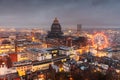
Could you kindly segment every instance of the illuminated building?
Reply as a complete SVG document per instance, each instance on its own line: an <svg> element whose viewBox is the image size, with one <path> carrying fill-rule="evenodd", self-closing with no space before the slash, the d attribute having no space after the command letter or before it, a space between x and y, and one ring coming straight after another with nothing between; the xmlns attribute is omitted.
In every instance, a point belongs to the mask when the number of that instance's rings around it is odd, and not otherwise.
<svg viewBox="0 0 120 80"><path fill-rule="evenodd" d="M26 73L27 71L31 71L32 67L31 62L32 64L32 62L28 60L26 60L22 61L16 62L13 64L16 69L16 71L17 71L19 76L23 76L27 74Z"/></svg>
<svg viewBox="0 0 120 80"><path fill-rule="evenodd" d="M62 55L70 55L71 53L71 48L69 47L57 47L55 48L47 48L46 51L48 51L51 55L52 53L52 58L58 57Z"/></svg>
<svg viewBox="0 0 120 80"><path fill-rule="evenodd" d="M50 38L61 38L63 34L62 29L61 31L61 26L57 18L56 17L54 21L53 22L53 23L51 27L51 31L49 31L47 37Z"/></svg>
<svg viewBox="0 0 120 80"><path fill-rule="evenodd" d="M57 57L59 54L59 52L57 48L48 48L47 50L52 56L52 58Z"/></svg>
<svg viewBox="0 0 120 80"><path fill-rule="evenodd" d="M63 68L65 72L69 72L70 70L70 65L67 63L63 63Z"/></svg>
<svg viewBox="0 0 120 80"><path fill-rule="evenodd" d="M50 62L45 62L47 63L35 64L37 63L33 64L32 68L32 72L34 72L40 70L44 70L49 69L50 64L53 64Z"/></svg>
<svg viewBox="0 0 120 80"><path fill-rule="evenodd" d="M35 41L35 30L33 28L31 34L32 41Z"/></svg>
<svg viewBox="0 0 120 80"><path fill-rule="evenodd" d="M14 42L11 42L8 37L6 40L6 37L5 39L1 39L0 42L0 54L7 53L14 53L15 51L15 46Z"/></svg>
<svg viewBox="0 0 120 80"><path fill-rule="evenodd" d="M33 42L29 40L25 39L19 39L15 41L16 47L15 45L16 53L19 52L23 52L28 48L39 48L46 47L42 45L45 45L39 42Z"/></svg>
<svg viewBox="0 0 120 80"><path fill-rule="evenodd" d="M42 30L39 31L38 29L32 29L31 33L31 37L30 35L32 41L35 42L39 42L40 41L40 37L42 32L41 33Z"/></svg>
<svg viewBox="0 0 120 80"><path fill-rule="evenodd" d="M25 43L28 42L26 39L18 39L16 40L15 41L15 51L16 53L24 51L26 48L25 44L26 45Z"/></svg>
<svg viewBox="0 0 120 80"><path fill-rule="evenodd" d="M29 60L35 61L36 60L40 61L48 59L51 59L52 57L52 55L45 50L44 49L32 48L31 49L27 49L27 52L25 53L28 53Z"/></svg>
<svg viewBox="0 0 120 80"><path fill-rule="evenodd" d="M59 47L59 54L67 55L71 55L72 53L72 48L70 47Z"/></svg>
<svg viewBox="0 0 120 80"><path fill-rule="evenodd" d="M19 52L18 54L17 52L17 61L20 61L29 60L28 55L28 54L23 52Z"/></svg>
<svg viewBox="0 0 120 80"><path fill-rule="evenodd" d="M44 49L32 48L27 49L27 50L28 51L24 52L28 54L26 55L28 58L28 60L34 61L38 60L36 61L41 61L51 59L58 57L60 57L62 55L70 55L71 54L70 50L72 49L68 47L60 47L58 48L48 48Z"/></svg>

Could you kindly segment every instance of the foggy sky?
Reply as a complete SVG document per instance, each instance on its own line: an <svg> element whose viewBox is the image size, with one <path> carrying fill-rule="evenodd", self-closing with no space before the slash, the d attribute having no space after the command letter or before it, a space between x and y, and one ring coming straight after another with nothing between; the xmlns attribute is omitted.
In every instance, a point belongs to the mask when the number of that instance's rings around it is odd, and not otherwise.
<svg viewBox="0 0 120 80"><path fill-rule="evenodd" d="M63 28L64 27L74 27L78 24L82 24L83 26L92 27L98 27L102 26L113 27L119 27L120 25L120 0L0 0L0 27L14 27L18 28L23 27L40 27L49 28L51 25L55 17L59 17L58 18Z"/></svg>

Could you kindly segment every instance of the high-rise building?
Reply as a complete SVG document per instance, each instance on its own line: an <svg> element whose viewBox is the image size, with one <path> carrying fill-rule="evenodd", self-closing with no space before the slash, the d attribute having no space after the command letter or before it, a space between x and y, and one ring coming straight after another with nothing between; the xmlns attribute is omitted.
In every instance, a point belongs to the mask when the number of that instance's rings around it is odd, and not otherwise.
<svg viewBox="0 0 120 80"><path fill-rule="evenodd" d="M63 33L61 29L61 26L57 18L56 17L54 21L53 22L53 23L51 27L51 31L49 31L47 37L50 38L58 38L62 37Z"/></svg>
<svg viewBox="0 0 120 80"><path fill-rule="evenodd" d="M82 26L81 24L77 24L77 34L80 35Z"/></svg>

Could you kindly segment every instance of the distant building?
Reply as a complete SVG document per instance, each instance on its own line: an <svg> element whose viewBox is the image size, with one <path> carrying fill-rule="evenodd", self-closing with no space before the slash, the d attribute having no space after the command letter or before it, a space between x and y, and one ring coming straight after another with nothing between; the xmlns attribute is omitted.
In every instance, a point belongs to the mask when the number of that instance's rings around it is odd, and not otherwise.
<svg viewBox="0 0 120 80"><path fill-rule="evenodd" d="M54 48L56 47L52 48L48 48L44 49L32 48L27 49L26 53L27 53L28 60L34 61L38 60L36 61L41 61L45 60L50 59L61 56L62 55L68 55L71 53L69 51L72 49L69 47L60 47Z"/></svg>
<svg viewBox="0 0 120 80"><path fill-rule="evenodd" d="M15 51L15 45L13 41L11 40L9 39L11 38L1 38L0 41L0 54L9 53L14 53Z"/></svg>
<svg viewBox="0 0 120 80"><path fill-rule="evenodd" d="M53 22L53 23L51 27L51 31L49 31L47 37L46 36L46 41L47 47L56 47L65 46L69 47L76 46L78 48L82 47L87 45L87 38L83 36L80 36L81 32L82 25L80 24L77 25L77 33L76 31L77 35L78 36L72 36L71 34L71 30L69 31L70 35L69 36L65 35L67 36L64 35L63 37L63 33L61 29L61 26L57 18L56 17L54 21Z"/></svg>
<svg viewBox="0 0 120 80"><path fill-rule="evenodd" d="M29 58L27 53L21 52L22 53L17 53L17 61L20 61L29 60Z"/></svg>
<svg viewBox="0 0 120 80"><path fill-rule="evenodd" d="M66 37L65 42L66 40L66 45L65 46L73 47L72 46L72 41L73 41L71 36L67 36L69 37Z"/></svg>
<svg viewBox="0 0 120 80"><path fill-rule="evenodd" d="M77 35L80 36L82 30L80 29L82 29L82 25L81 24L77 24Z"/></svg>
<svg viewBox="0 0 120 80"><path fill-rule="evenodd" d="M63 42L65 46L71 47L74 46L79 47L77 48L83 47L87 45L87 38L82 36L78 37L70 36L65 36L65 41Z"/></svg>
<svg viewBox="0 0 120 80"><path fill-rule="evenodd" d="M77 24L77 32L80 32L82 27L82 25L81 24Z"/></svg>
<svg viewBox="0 0 120 80"><path fill-rule="evenodd" d="M28 56L29 60L33 61L37 61L35 60L40 61L48 59L51 59L52 57L53 56L49 53L47 53L49 52L43 49L34 48L30 48L29 50L28 48L26 53L28 53Z"/></svg>
<svg viewBox="0 0 120 80"><path fill-rule="evenodd" d="M47 37L50 38L61 38L63 34L62 29L61 31L61 26L57 18L56 17L54 21L53 22L53 23L51 27L51 31L49 31Z"/></svg>
<svg viewBox="0 0 120 80"><path fill-rule="evenodd" d="M42 48L43 44L42 46L42 43L38 42L33 42L27 39L19 39L15 41L15 49L16 53L23 52L27 49L25 48Z"/></svg>

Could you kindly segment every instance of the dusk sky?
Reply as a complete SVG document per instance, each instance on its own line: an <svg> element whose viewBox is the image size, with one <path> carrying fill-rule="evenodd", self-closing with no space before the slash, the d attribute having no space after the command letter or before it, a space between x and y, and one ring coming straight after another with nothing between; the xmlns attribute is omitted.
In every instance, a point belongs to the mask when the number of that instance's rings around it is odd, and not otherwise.
<svg viewBox="0 0 120 80"><path fill-rule="evenodd" d="M86 27L97 27L101 26L110 27L119 27L120 25L120 0L0 0L0 27L13 27L17 28L28 27L38 27L43 28L41 27L48 28L51 26L51 25L55 17L59 17L58 18L63 28L70 27L76 27L77 24L81 24Z"/></svg>

